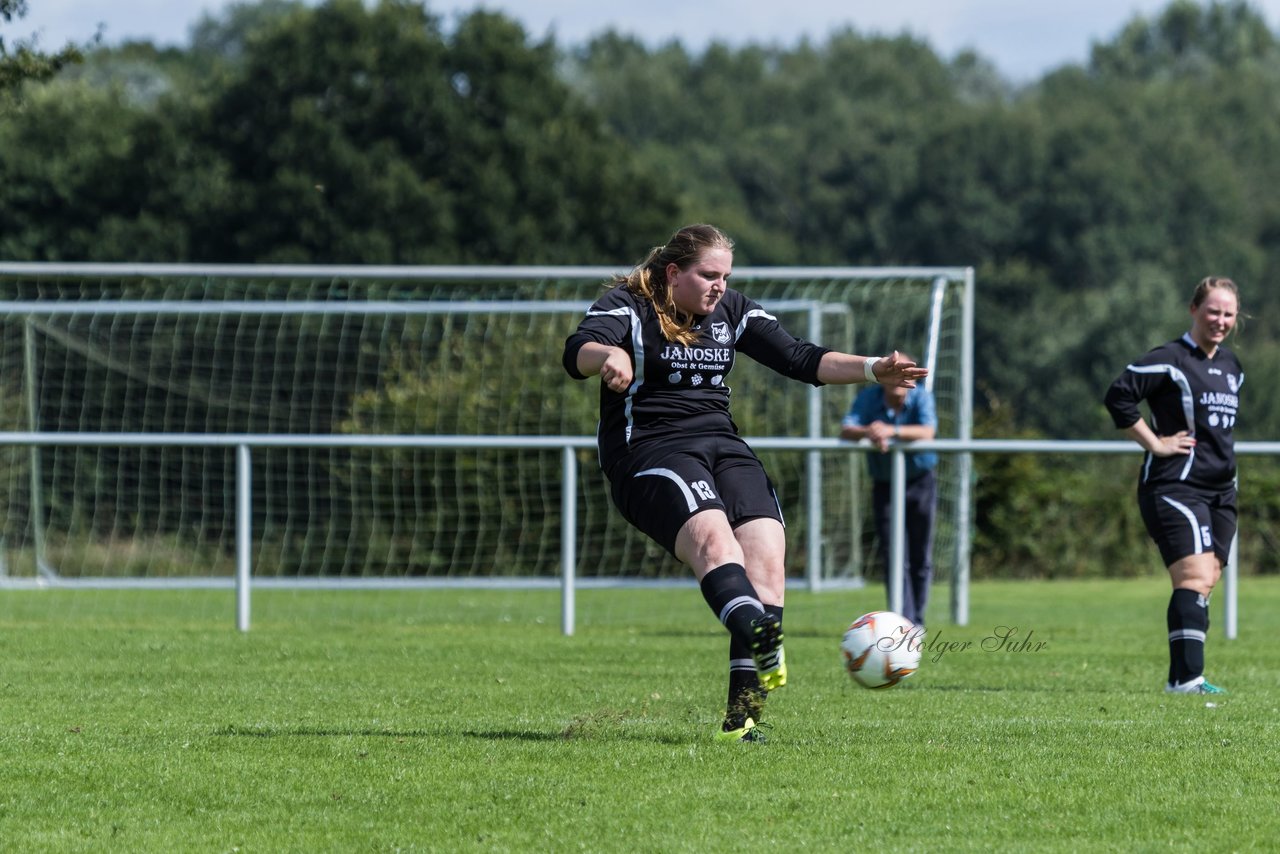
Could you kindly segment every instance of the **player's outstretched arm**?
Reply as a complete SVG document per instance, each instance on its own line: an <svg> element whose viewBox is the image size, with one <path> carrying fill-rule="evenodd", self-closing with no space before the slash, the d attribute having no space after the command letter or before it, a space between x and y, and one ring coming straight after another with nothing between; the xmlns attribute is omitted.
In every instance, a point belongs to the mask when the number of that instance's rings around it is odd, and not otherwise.
<svg viewBox="0 0 1280 854"><path fill-rule="evenodd" d="M841 353L832 351L824 354L818 366L817 379L824 384L848 384L873 381L883 384L911 388L915 386L916 381L928 376L928 370L921 367L895 350L890 356L872 357Z"/></svg>

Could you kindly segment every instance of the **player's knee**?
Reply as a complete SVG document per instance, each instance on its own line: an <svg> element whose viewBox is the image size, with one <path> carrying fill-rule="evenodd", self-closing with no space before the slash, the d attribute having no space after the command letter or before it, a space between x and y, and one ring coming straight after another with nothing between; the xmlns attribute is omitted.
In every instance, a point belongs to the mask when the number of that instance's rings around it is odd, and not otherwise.
<svg viewBox="0 0 1280 854"><path fill-rule="evenodd" d="M723 532L714 526L682 529L676 543L676 556L697 571L706 571L728 563L745 564L745 557L741 548L727 528Z"/></svg>
<svg viewBox="0 0 1280 854"><path fill-rule="evenodd" d="M1184 563L1180 561L1170 568L1171 579L1174 588L1192 590L1206 597L1210 595L1221 573L1216 561L1211 564L1202 561Z"/></svg>

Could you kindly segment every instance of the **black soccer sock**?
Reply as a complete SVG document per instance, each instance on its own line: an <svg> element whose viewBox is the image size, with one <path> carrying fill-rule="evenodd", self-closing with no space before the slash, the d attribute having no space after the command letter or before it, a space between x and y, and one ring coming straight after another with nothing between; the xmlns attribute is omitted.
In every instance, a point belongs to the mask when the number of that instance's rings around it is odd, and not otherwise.
<svg viewBox="0 0 1280 854"><path fill-rule="evenodd" d="M742 727L749 716L758 722L761 709L768 694L760 685L755 664L748 646L731 634L729 652L728 692L723 730L728 731Z"/></svg>
<svg viewBox="0 0 1280 854"><path fill-rule="evenodd" d="M747 645L753 636L752 622L764 612L764 608L742 565L729 562L713 569L702 578L700 586L704 598L721 623L729 630L732 636Z"/></svg>
<svg viewBox="0 0 1280 854"><path fill-rule="evenodd" d="M731 634L729 657L728 693L724 729L728 731L742 727L748 717L759 723L768 693L760 684L756 668L749 646ZM776 615L781 623L783 606L763 605L765 611Z"/></svg>
<svg viewBox="0 0 1280 854"><path fill-rule="evenodd" d="M1207 599L1196 591L1187 589L1175 589L1172 593L1167 613L1168 636L1170 652L1169 682L1173 684L1185 683L1203 675L1204 665L1204 646L1209 623Z"/></svg>

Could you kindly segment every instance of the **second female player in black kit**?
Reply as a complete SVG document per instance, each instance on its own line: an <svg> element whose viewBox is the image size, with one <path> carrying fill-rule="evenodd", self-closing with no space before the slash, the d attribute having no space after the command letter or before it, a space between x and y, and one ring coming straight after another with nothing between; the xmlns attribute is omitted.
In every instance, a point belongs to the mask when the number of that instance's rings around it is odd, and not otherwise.
<svg viewBox="0 0 1280 854"><path fill-rule="evenodd" d="M1140 473L1137 497L1142 518L1167 567L1173 588L1167 612L1170 665L1165 691L1173 693L1216 694L1225 692L1204 678L1204 647L1209 624L1208 601L1228 556L1236 530L1236 469L1233 438L1244 374L1236 355L1222 345L1236 323L1239 309L1238 288L1229 278L1207 277L1197 285L1190 304L1191 328L1184 336L1155 348L1128 366L1109 388L1104 400L1115 425L1147 451ZM1151 412L1150 426L1142 417L1138 404L1145 399Z"/></svg>
<svg viewBox="0 0 1280 854"><path fill-rule="evenodd" d="M693 570L707 604L730 633L729 688L726 715L716 738L728 741L758 741L760 714L767 692L786 684L787 672L782 640L785 540L782 515L771 481L730 418L728 374L740 352L788 377L816 385L873 381L911 387L928 372L898 354L877 358L840 353L793 337L763 307L729 286L733 260L733 241L712 225L693 225L682 228L598 299L566 342L563 359L568 374L577 379L600 375L599 455L614 501L624 518Z"/></svg>

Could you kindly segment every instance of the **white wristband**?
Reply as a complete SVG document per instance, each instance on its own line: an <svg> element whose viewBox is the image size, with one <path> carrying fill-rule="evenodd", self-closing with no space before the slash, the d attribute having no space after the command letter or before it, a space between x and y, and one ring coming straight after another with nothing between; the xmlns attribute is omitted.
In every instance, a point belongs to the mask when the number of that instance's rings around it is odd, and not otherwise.
<svg viewBox="0 0 1280 854"><path fill-rule="evenodd" d="M874 365L879 361L881 357L872 357L864 359L864 371L866 382L878 383L879 381L874 372Z"/></svg>

